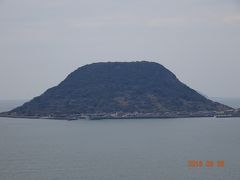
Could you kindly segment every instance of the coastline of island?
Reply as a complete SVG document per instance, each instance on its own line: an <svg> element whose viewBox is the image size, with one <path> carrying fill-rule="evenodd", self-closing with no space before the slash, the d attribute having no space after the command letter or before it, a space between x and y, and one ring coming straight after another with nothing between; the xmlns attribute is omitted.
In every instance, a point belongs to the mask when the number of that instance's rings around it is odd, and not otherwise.
<svg viewBox="0 0 240 180"><path fill-rule="evenodd" d="M93 120L114 119L160 119L181 118L192 118L199 117L201 118L208 117L225 118L240 117L240 110L238 109L231 109L233 110L221 111L208 111L186 112L169 112L141 113L137 112L131 113L122 112L106 113L91 113L81 114L83 113L75 114L60 114L38 115L20 115L14 114L0 113L0 117L15 118L39 119L43 119L64 120Z"/></svg>

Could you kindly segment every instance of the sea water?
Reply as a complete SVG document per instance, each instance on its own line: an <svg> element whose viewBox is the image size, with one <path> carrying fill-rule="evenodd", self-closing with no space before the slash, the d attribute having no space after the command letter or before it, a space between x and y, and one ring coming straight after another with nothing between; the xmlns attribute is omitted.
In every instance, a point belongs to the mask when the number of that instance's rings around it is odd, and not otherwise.
<svg viewBox="0 0 240 180"><path fill-rule="evenodd" d="M0 180L176 180L200 179L209 180L240 180L240 118L197 118L175 119L137 119L115 120L88 120L70 121L58 120L24 119L0 118ZM188 166L190 161L199 162L203 162L203 166L192 167ZM206 166L205 162L215 162L214 166ZM218 161L224 162L224 166L216 166Z"/></svg>

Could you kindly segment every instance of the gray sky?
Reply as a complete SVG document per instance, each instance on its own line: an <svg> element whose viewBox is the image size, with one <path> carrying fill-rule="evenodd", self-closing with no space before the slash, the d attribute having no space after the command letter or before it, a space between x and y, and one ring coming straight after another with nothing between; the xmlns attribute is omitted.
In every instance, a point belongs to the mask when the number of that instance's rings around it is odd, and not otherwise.
<svg viewBox="0 0 240 180"><path fill-rule="evenodd" d="M29 99L40 94L48 88L58 84L71 72L78 67L89 63L101 61L126 61L147 60L159 62L177 75L179 79L191 87L209 96L234 97L240 97L240 58L240 0L234 0L106 0L0 0L0 99Z"/></svg>

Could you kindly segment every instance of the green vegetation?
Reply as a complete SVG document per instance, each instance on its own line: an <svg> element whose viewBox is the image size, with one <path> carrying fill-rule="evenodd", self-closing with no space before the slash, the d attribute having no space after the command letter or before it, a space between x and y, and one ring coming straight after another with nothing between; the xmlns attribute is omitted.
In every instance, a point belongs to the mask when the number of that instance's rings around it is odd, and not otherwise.
<svg viewBox="0 0 240 180"><path fill-rule="evenodd" d="M21 106L7 113L8 115L23 116L52 116L63 114L67 115L78 114L111 113L118 112L131 113L135 112L144 113L152 113L171 112L176 111L181 112L214 111L223 111L231 108L224 105L209 100L184 84L179 81L174 74L158 63L142 61L143 62L118 62L96 63L81 67L72 73L63 81L57 86L47 90L46 92Z"/></svg>

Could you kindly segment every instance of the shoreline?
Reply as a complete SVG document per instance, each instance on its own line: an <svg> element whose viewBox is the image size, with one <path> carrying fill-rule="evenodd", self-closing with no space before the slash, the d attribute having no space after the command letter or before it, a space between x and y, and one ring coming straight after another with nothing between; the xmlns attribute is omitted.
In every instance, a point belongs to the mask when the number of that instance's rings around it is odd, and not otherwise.
<svg viewBox="0 0 240 180"><path fill-rule="evenodd" d="M181 118L192 118L196 117L200 118L209 117L223 118L234 117L240 117L240 111L238 110L230 110L226 111L202 111L190 112L184 111L162 112L144 112L146 113L140 112L123 112L101 113L79 113L71 114L65 113L67 114L61 113L56 114L52 113L46 114L37 113L36 115L20 114L5 112L0 113L0 117L13 118L39 119L66 120L70 121L75 120L92 120L113 119L160 119Z"/></svg>
<svg viewBox="0 0 240 180"><path fill-rule="evenodd" d="M101 117L88 118L80 118L76 119L70 118L61 118L57 117L47 118L43 117L29 116L0 116L0 118L4 118L21 119L31 119L54 120L62 120L69 121L86 120L92 121L95 120L119 120L136 119L172 119L189 118L199 118L216 117L214 116L190 116L172 117L103 117L105 118Z"/></svg>
<svg viewBox="0 0 240 180"><path fill-rule="evenodd" d="M171 115L153 115L151 116L146 114L141 116L136 115L134 116L122 116L98 115L92 114L81 116L76 116L72 115L66 116L68 115L60 116L34 116L18 115L14 115L0 114L0 117L11 118L16 118L33 119L37 119L56 120L64 120L68 121L81 120L96 120L115 119L120 119L118 120L125 119L169 119L188 118L205 118L209 117L222 118L229 118L240 117L239 115L229 114L189 114L175 115L177 114Z"/></svg>

